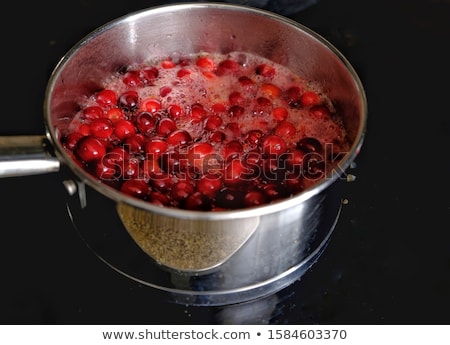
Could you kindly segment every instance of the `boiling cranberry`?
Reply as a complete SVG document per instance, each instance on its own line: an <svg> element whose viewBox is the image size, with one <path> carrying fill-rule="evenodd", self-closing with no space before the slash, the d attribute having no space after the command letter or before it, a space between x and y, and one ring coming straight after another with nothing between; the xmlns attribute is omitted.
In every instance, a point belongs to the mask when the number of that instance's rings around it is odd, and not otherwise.
<svg viewBox="0 0 450 345"><path fill-rule="evenodd" d="M220 76L227 74L231 74L236 72L239 70L240 66L236 61L230 59L226 59L226 60L221 61L218 65L216 69L216 73L219 77Z"/></svg>
<svg viewBox="0 0 450 345"><path fill-rule="evenodd" d="M105 138L110 138L114 131L113 125L111 121L107 118L99 118L94 120L93 120L91 124L92 133L95 137L100 138L107 139Z"/></svg>
<svg viewBox="0 0 450 345"><path fill-rule="evenodd" d="M190 164L201 172L204 172L208 170L208 155L212 154L213 149L212 145L208 143L204 142L195 143L188 148L187 155L188 160Z"/></svg>
<svg viewBox="0 0 450 345"><path fill-rule="evenodd" d="M222 125L223 121L222 117L221 117L218 115L211 115L207 117L205 121L205 129L212 131L218 128Z"/></svg>
<svg viewBox="0 0 450 345"><path fill-rule="evenodd" d="M192 141L191 135L187 131L182 129L178 129L173 131L169 133L166 139L167 143L172 146L176 146L185 145Z"/></svg>
<svg viewBox="0 0 450 345"><path fill-rule="evenodd" d="M140 75L140 79L144 85L153 85L155 80L159 75L159 73L158 69L154 66L150 66L150 67L145 68L141 71Z"/></svg>
<svg viewBox="0 0 450 345"><path fill-rule="evenodd" d="M276 107L272 109L272 114L275 120L280 121L286 120L289 114L287 109L283 107Z"/></svg>
<svg viewBox="0 0 450 345"><path fill-rule="evenodd" d="M275 68L267 64L259 64L255 69L256 74L267 78L271 78L274 77L276 71Z"/></svg>
<svg viewBox="0 0 450 345"><path fill-rule="evenodd" d="M162 107L160 101L157 100L153 98L150 98L146 99L141 102L140 109L142 111L146 111L151 113L155 113L160 110L161 110Z"/></svg>
<svg viewBox="0 0 450 345"><path fill-rule="evenodd" d="M209 174L204 175L201 179L197 181L196 186L196 190L211 198L213 198L218 190L223 187L221 176L220 174L207 173Z"/></svg>
<svg viewBox="0 0 450 345"><path fill-rule="evenodd" d="M77 146L79 140L85 136L79 132L71 132L65 137L64 142L65 147L70 150L75 150Z"/></svg>
<svg viewBox="0 0 450 345"><path fill-rule="evenodd" d="M167 191L172 184L172 179L170 175L165 172L161 171L156 171L152 173L151 173L149 182L154 189L164 192Z"/></svg>
<svg viewBox="0 0 450 345"><path fill-rule="evenodd" d="M288 151L284 155L285 161L287 168L295 170L297 170L301 169L303 161L303 159L306 154L303 150L295 149Z"/></svg>
<svg viewBox="0 0 450 345"><path fill-rule="evenodd" d="M212 203L210 198L209 198L205 195L199 192L194 192L186 198L184 205L185 208L189 210L193 210L206 211L210 210L211 208Z"/></svg>
<svg viewBox="0 0 450 345"><path fill-rule="evenodd" d="M127 158L129 159L124 160L122 167L121 176L123 179L138 178L140 169L139 164L139 160L133 157Z"/></svg>
<svg viewBox="0 0 450 345"><path fill-rule="evenodd" d="M169 115L172 119L176 119L182 116L183 114L182 108L178 105L177 104L173 104L168 107L168 111Z"/></svg>
<svg viewBox="0 0 450 345"><path fill-rule="evenodd" d="M277 86L271 83L265 83L260 86L260 91L265 97L274 98L280 96L281 92L281 89Z"/></svg>
<svg viewBox="0 0 450 345"><path fill-rule="evenodd" d="M249 144L254 145L258 145L260 141L263 136L263 132L260 130L251 130L246 134L245 139Z"/></svg>
<svg viewBox="0 0 450 345"><path fill-rule="evenodd" d="M310 108L310 113L316 118L320 120L326 120L330 119L331 115L330 111L326 106L322 105L315 105Z"/></svg>
<svg viewBox="0 0 450 345"><path fill-rule="evenodd" d="M98 106L87 106L83 111L84 116L87 120L91 120L96 119L102 117L104 112L102 108Z"/></svg>
<svg viewBox="0 0 450 345"><path fill-rule="evenodd" d="M168 196L165 194L161 192L157 191L152 191L149 196L148 199L150 202L156 205L163 206L167 206L170 204L170 200Z"/></svg>
<svg viewBox="0 0 450 345"><path fill-rule="evenodd" d="M244 106L246 101L244 97L242 96L240 92L236 91L234 92L232 92L229 96L229 101L231 105L235 105Z"/></svg>
<svg viewBox="0 0 450 345"><path fill-rule="evenodd" d="M131 70L132 71L128 71L123 75L122 80L122 82L126 85L132 87L139 86L141 81L140 79L140 75L139 71Z"/></svg>
<svg viewBox="0 0 450 345"><path fill-rule="evenodd" d="M262 150L265 154L270 156L273 155L280 155L284 153L286 151L287 147L285 140L279 136L275 135L266 135L263 139L261 144Z"/></svg>
<svg viewBox="0 0 450 345"><path fill-rule="evenodd" d="M172 119L167 117L166 118L162 118L159 122L156 129L156 133L162 136L166 136L170 133L176 130L177 128L176 122Z"/></svg>
<svg viewBox="0 0 450 345"><path fill-rule="evenodd" d="M203 106L201 104L197 103L191 106L191 117L193 122L196 123L200 122L206 117L207 113Z"/></svg>
<svg viewBox="0 0 450 345"><path fill-rule="evenodd" d="M283 138L289 138L293 136L296 132L296 128L295 127L292 123L287 121L283 121L276 126L273 132L276 135Z"/></svg>
<svg viewBox="0 0 450 345"><path fill-rule="evenodd" d="M244 202L247 207L258 206L266 203L267 198L266 195L261 192L257 191L251 191L247 193L246 193L244 197Z"/></svg>
<svg viewBox="0 0 450 345"><path fill-rule="evenodd" d="M166 141L162 139L158 138L152 138L145 143L145 151L147 155L147 157L152 157L157 158L161 157L161 155L167 151L168 147L168 145Z"/></svg>
<svg viewBox="0 0 450 345"><path fill-rule="evenodd" d="M215 67L215 63L214 62L211 58L205 56L197 58L196 63L197 66L203 69L210 70L208 71L213 71Z"/></svg>
<svg viewBox="0 0 450 345"><path fill-rule="evenodd" d="M223 158L227 160L236 158L237 157L243 153L243 147L241 143L237 140L232 140L225 145L223 153Z"/></svg>
<svg viewBox="0 0 450 345"><path fill-rule="evenodd" d="M165 69L170 69L176 67L176 65L174 61L173 61L169 58L170 59L166 59L161 62L161 66Z"/></svg>
<svg viewBox="0 0 450 345"><path fill-rule="evenodd" d="M106 154L106 148L103 142L93 137L89 136L81 139L78 143L76 152L78 156L83 162L88 162L99 159Z"/></svg>
<svg viewBox="0 0 450 345"><path fill-rule="evenodd" d="M138 179L131 179L129 180L125 180L122 185L120 189L120 191L126 194L137 198L144 199L150 194L151 190L151 189L145 181Z"/></svg>
<svg viewBox="0 0 450 345"><path fill-rule="evenodd" d="M321 102L320 97L318 94L312 91L305 91L300 97L300 99L299 99L302 106L307 107L319 104Z"/></svg>
<svg viewBox="0 0 450 345"><path fill-rule="evenodd" d="M164 86L160 88L160 92L159 92L161 97L166 97L172 90L172 88L168 86Z"/></svg>
<svg viewBox="0 0 450 345"><path fill-rule="evenodd" d="M184 181L180 181L176 183L172 186L171 192L172 199L179 202L184 201L187 197L195 192L195 187L189 182Z"/></svg>
<svg viewBox="0 0 450 345"><path fill-rule="evenodd" d="M326 164L322 155L316 152L307 153L303 159L303 176L310 180L317 180L323 177L325 173Z"/></svg>
<svg viewBox="0 0 450 345"><path fill-rule="evenodd" d="M185 68L181 68L181 69L177 71L177 77L179 78L183 78L190 75L191 73L191 71L189 69Z"/></svg>
<svg viewBox="0 0 450 345"><path fill-rule="evenodd" d="M229 186L234 186L238 184L242 184L247 178L246 176L252 172L242 163L240 159L234 159L225 167L224 174L224 183Z"/></svg>
<svg viewBox="0 0 450 345"><path fill-rule="evenodd" d="M298 141L296 145L297 149L304 151L306 153L315 152L320 153L323 151L321 142L315 138L311 137L305 137Z"/></svg>
<svg viewBox="0 0 450 345"><path fill-rule="evenodd" d="M124 148L126 148L129 152L133 152L137 153L142 152L144 148L145 138L143 134L138 133L136 134L125 138L124 143Z"/></svg>
<svg viewBox="0 0 450 345"><path fill-rule="evenodd" d="M112 108L108 110L105 116L105 117L109 119L114 123L118 121L119 120L125 119L125 115L122 109L118 108Z"/></svg>
<svg viewBox="0 0 450 345"><path fill-rule="evenodd" d="M95 172L94 172L96 176L103 180L115 180L116 170L116 166L112 164L107 160L105 159L101 159L96 162L95 168Z"/></svg>
<svg viewBox="0 0 450 345"><path fill-rule="evenodd" d="M130 110L136 109L138 107L139 99L138 93L136 91L130 90L131 91L126 91L122 93L119 97L118 104L118 106L125 109Z"/></svg>
<svg viewBox="0 0 450 345"><path fill-rule="evenodd" d="M114 123L114 133L116 137L120 140L124 140L125 138L130 137L136 134L136 131L134 126L132 122L129 121L124 119L120 119Z"/></svg>
<svg viewBox="0 0 450 345"><path fill-rule="evenodd" d="M97 103L102 106L111 106L116 105L117 101L117 96L116 94L113 90L105 89L96 94L95 98Z"/></svg>
<svg viewBox="0 0 450 345"><path fill-rule="evenodd" d="M158 118L147 111L143 111L139 113L138 114L135 120L135 124L140 133L141 133L145 135L150 135L155 131L158 119Z"/></svg>
<svg viewBox="0 0 450 345"><path fill-rule="evenodd" d="M236 105L232 106L231 106L228 111L231 116L238 117L244 114L245 110L242 106Z"/></svg>

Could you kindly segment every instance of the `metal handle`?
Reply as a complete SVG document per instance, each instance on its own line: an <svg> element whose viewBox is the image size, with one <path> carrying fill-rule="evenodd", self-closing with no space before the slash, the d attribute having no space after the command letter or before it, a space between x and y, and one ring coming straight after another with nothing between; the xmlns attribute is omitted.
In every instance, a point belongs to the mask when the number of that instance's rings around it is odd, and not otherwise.
<svg viewBox="0 0 450 345"><path fill-rule="evenodd" d="M60 170L60 161L55 157L51 155L48 149L49 143L46 137L42 135L22 135L20 136L0 136L0 177L26 176L56 172Z"/></svg>

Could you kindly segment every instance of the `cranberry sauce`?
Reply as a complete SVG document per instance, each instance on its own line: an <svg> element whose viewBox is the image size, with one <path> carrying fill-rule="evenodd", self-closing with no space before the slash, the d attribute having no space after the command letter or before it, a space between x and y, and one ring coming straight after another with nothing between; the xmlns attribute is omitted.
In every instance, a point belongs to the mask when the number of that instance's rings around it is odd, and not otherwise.
<svg viewBox="0 0 450 345"><path fill-rule="evenodd" d="M178 59L169 58L147 64L127 66L103 81L103 89L86 97L68 130L61 138L64 148L86 171L104 183L126 194L158 205L192 210L213 211L251 207L296 195L325 177L335 166L339 157L349 149L340 114L336 113L332 103L318 84L301 78L284 67L258 56L237 52L226 55L203 53Z"/></svg>

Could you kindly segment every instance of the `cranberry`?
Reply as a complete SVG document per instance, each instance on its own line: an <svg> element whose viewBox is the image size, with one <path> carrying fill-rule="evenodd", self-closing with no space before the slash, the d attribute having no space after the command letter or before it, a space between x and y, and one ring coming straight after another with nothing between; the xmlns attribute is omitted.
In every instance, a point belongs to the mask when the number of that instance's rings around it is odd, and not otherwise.
<svg viewBox="0 0 450 345"><path fill-rule="evenodd" d="M284 154L285 161L287 168L291 169L298 170L302 167L303 159L306 154L303 150L295 149L294 149Z"/></svg>
<svg viewBox="0 0 450 345"><path fill-rule="evenodd" d="M244 114L245 110L242 106L236 105L229 107L229 111L228 111L231 116L238 117Z"/></svg>
<svg viewBox="0 0 450 345"><path fill-rule="evenodd" d="M174 61L171 61L173 60L169 58L167 59L166 59L161 62L161 66L165 69L170 69L176 67L176 65Z"/></svg>
<svg viewBox="0 0 450 345"><path fill-rule="evenodd" d="M152 115L149 111L143 111L139 113L138 114L135 120L135 124L139 132L145 135L150 135L155 131L157 123L158 120L156 116Z"/></svg>
<svg viewBox="0 0 450 345"><path fill-rule="evenodd" d="M208 143L204 142L195 143L188 148L187 155L188 160L191 165L200 171L203 172L208 170L208 165L209 163L207 157L212 153L213 149L212 145Z"/></svg>
<svg viewBox="0 0 450 345"><path fill-rule="evenodd" d="M306 153L315 152L320 153L323 151L321 142L315 138L311 137L305 137L298 141L296 145L297 149L304 151Z"/></svg>
<svg viewBox="0 0 450 345"><path fill-rule="evenodd" d="M96 138L88 136L79 140L76 151L78 156L82 161L87 162L93 161L102 158L106 153L106 148L103 142Z"/></svg>
<svg viewBox="0 0 450 345"><path fill-rule="evenodd" d="M123 92L119 97L118 104L119 107L129 110L132 110L137 108L139 101L139 97L137 92L132 90Z"/></svg>
<svg viewBox="0 0 450 345"><path fill-rule="evenodd" d="M114 123L114 133L116 137L120 140L124 140L125 138L130 137L136 134L136 131L134 126L132 122L129 121L124 119L120 119Z"/></svg>
<svg viewBox="0 0 450 345"><path fill-rule="evenodd" d="M209 71L213 71L215 67L215 63L214 62L211 58L205 56L197 58L196 63L196 65L202 69L208 70Z"/></svg>
<svg viewBox="0 0 450 345"><path fill-rule="evenodd" d="M223 157L227 160L231 158L232 159L236 158L237 157L243 153L243 147L241 143L237 140L232 140L226 144L224 148Z"/></svg>
<svg viewBox="0 0 450 345"><path fill-rule="evenodd" d="M102 108L99 106L87 106L83 111L84 116L87 120L91 120L103 117L104 112Z"/></svg>
<svg viewBox="0 0 450 345"><path fill-rule="evenodd" d="M82 133L78 132L70 132L64 139L64 144L67 149L71 150L71 151L76 149L77 145L79 140L85 136Z"/></svg>
<svg viewBox="0 0 450 345"><path fill-rule="evenodd" d="M183 111L181 107L180 106L176 104L173 104L169 106L167 110L168 110L169 115L172 119L176 119L182 116L183 115Z"/></svg>
<svg viewBox="0 0 450 345"><path fill-rule="evenodd" d="M140 109L142 111L146 111L151 113L155 113L160 110L161 110L162 107L160 101L157 100L153 98L150 98L146 99L141 102Z"/></svg>
<svg viewBox="0 0 450 345"><path fill-rule="evenodd" d="M254 145L258 145L260 141L263 136L263 132L260 130L251 130L246 134L245 139L249 144Z"/></svg>
<svg viewBox="0 0 450 345"><path fill-rule="evenodd" d="M176 183L172 186L171 192L172 199L179 202L184 201L187 197L195 192L195 188L194 185L189 182L185 181L180 181Z"/></svg>
<svg viewBox="0 0 450 345"><path fill-rule="evenodd" d="M225 133L224 133L221 131L214 131L209 137L209 139L211 142L220 143L224 141L226 137Z"/></svg>
<svg viewBox="0 0 450 345"><path fill-rule="evenodd" d="M177 128L176 122L172 119L167 117L166 118L162 118L159 122L156 129L156 133L162 136L166 136L170 133L176 130Z"/></svg>
<svg viewBox="0 0 450 345"><path fill-rule="evenodd" d="M93 120L91 124L92 135L93 135L98 138L102 138L105 139L110 138L114 131L113 125L111 121L107 118L99 118L94 120Z"/></svg>
<svg viewBox="0 0 450 345"><path fill-rule="evenodd" d="M189 69L185 68L181 68L181 69L177 71L177 77L179 78L183 78L190 75L191 73L191 71Z"/></svg>
<svg viewBox="0 0 450 345"><path fill-rule="evenodd" d="M163 192L167 191L172 184L172 177L165 172L161 171L155 171L150 174L150 179L149 181L152 187L155 189Z"/></svg>
<svg viewBox="0 0 450 345"><path fill-rule="evenodd" d="M94 172L96 176L103 180L113 180L118 179L115 177L116 173L116 166L103 157L103 159L98 160L95 165L95 172Z"/></svg>
<svg viewBox="0 0 450 345"><path fill-rule="evenodd" d="M229 59L225 59L219 63L216 69L216 73L219 77L220 76L227 74L233 74L239 70L240 66L236 61Z"/></svg>
<svg viewBox="0 0 450 345"><path fill-rule="evenodd" d="M139 175L140 168L139 165L139 161L137 158L131 157L125 160L124 160L121 173L121 177L124 179L137 178Z"/></svg>
<svg viewBox="0 0 450 345"><path fill-rule="evenodd" d="M191 106L191 117L193 122L196 123L200 122L206 117L207 113L203 106L201 104L197 103Z"/></svg>
<svg viewBox="0 0 450 345"><path fill-rule="evenodd" d="M222 117L221 117L218 115L211 115L207 117L205 121L205 129L212 131L218 128L222 125L223 121Z"/></svg>
<svg viewBox="0 0 450 345"><path fill-rule="evenodd" d="M125 180L122 185L120 189L120 191L126 194L137 198L144 199L150 194L151 190L151 189L145 181L138 179L131 179L129 180Z"/></svg>
<svg viewBox="0 0 450 345"><path fill-rule="evenodd" d="M234 92L232 92L229 96L229 101L231 105L235 105L244 106L246 101L244 97L242 96L240 92L236 91Z"/></svg>
<svg viewBox="0 0 450 345"><path fill-rule="evenodd" d="M96 96L95 97L97 103L102 106L111 106L116 105L117 101L117 97L116 93L113 90L105 89L99 92L98 92Z"/></svg>
<svg viewBox="0 0 450 345"><path fill-rule="evenodd" d="M274 119L278 121L281 121L286 120L289 114L287 109L283 107L276 107L272 109L272 114Z"/></svg>
<svg viewBox="0 0 450 345"><path fill-rule="evenodd" d="M320 97L316 92L310 91L306 91L301 95L299 100L300 100L301 105L305 107L313 106L318 104L321 102Z"/></svg>
<svg viewBox="0 0 450 345"><path fill-rule="evenodd" d="M213 198L218 190L222 188L223 184L222 182L221 175L219 174L208 173L198 180L196 186L196 190L211 198Z"/></svg>
<svg viewBox="0 0 450 345"><path fill-rule="evenodd" d="M159 71L155 66L151 66L143 69L140 74L140 79L144 85L153 85L155 80L159 75Z"/></svg>
<svg viewBox="0 0 450 345"><path fill-rule="evenodd" d="M310 180L317 180L323 177L325 173L326 164L322 155L316 152L307 153L303 159L303 176Z"/></svg>
<svg viewBox="0 0 450 345"><path fill-rule="evenodd" d="M255 73L258 75L260 75L267 78L271 78L274 77L276 71L275 68L267 64L264 63L259 65L255 68Z"/></svg>
<svg viewBox="0 0 450 345"><path fill-rule="evenodd" d="M132 70L125 72L125 73L122 78L122 82L126 85L130 87L132 87L139 86L141 81L140 79L140 75L139 71Z"/></svg>
<svg viewBox="0 0 450 345"><path fill-rule="evenodd" d="M167 151L168 147L168 145L166 141L162 139L158 138L152 138L145 143L145 151L147 155L147 157L152 157L157 158L161 157L161 155Z"/></svg>
<svg viewBox="0 0 450 345"><path fill-rule="evenodd" d="M163 206L167 206L170 204L170 200L168 196L165 194L161 192L157 191L152 191L149 196L148 198L149 202L150 202L156 205Z"/></svg>
<svg viewBox="0 0 450 345"><path fill-rule="evenodd" d="M184 205L185 208L189 210L193 210L206 211L210 210L212 205L211 199L209 198L205 195L199 192L194 192L186 198Z"/></svg>
<svg viewBox="0 0 450 345"><path fill-rule="evenodd" d="M143 134L138 133L136 134L125 138L124 143L124 148L125 148L130 152L134 152L138 153L143 151L144 148L145 138Z"/></svg>
<svg viewBox="0 0 450 345"><path fill-rule="evenodd" d="M330 111L326 106L322 105L315 105L310 108L310 113L316 118L320 120L326 120L330 119L331 115Z"/></svg>
<svg viewBox="0 0 450 345"><path fill-rule="evenodd" d="M284 139L277 135L266 135L263 139L261 145L263 153L270 156L273 155L280 155L284 153L286 151L287 147L286 143Z"/></svg>
<svg viewBox="0 0 450 345"><path fill-rule="evenodd" d="M271 83L265 83L260 86L260 91L265 97L274 98L279 97L281 93L281 89L277 86Z"/></svg>
<svg viewBox="0 0 450 345"><path fill-rule="evenodd" d="M244 197L244 202L247 207L258 206L266 203L267 198L266 195L259 191L251 191L247 193L246 193Z"/></svg>
<svg viewBox="0 0 450 345"><path fill-rule="evenodd" d="M167 143L172 146L176 146L185 145L189 143L192 139L190 133L185 130L181 129L177 129L169 133L166 139Z"/></svg>
<svg viewBox="0 0 450 345"><path fill-rule="evenodd" d="M279 123L274 129L273 133L279 137L288 138L292 137L296 133L296 129L294 125L290 122L286 121L282 121L284 122Z"/></svg>
<svg viewBox="0 0 450 345"><path fill-rule="evenodd" d="M238 184L242 184L247 178L245 176L252 172L242 163L240 159L234 159L225 167L224 174L224 183L229 186L234 186Z"/></svg>
<svg viewBox="0 0 450 345"><path fill-rule="evenodd" d="M118 121L118 120L125 119L125 115L122 109L118 108L112 108L108 110L105 116L105 117L109 119L114 123Z"/></svg>
<svg viewBox="0 0 450 345"><path fill-rule="evenodd" d="M161 97L166 97L172 90L172 88L168 86L164 86L160 88L160 92L159 93Z"/></svg>

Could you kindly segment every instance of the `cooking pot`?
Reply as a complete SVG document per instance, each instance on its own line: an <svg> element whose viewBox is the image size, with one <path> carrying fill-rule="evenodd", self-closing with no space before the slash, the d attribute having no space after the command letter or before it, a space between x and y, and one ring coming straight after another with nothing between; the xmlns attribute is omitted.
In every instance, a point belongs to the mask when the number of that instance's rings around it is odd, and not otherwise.
<svg viewBox="0 0 450 345"><path fill-rule="evenodd" d="M98 28L79 41L59 62L50 76L46 90L43 109L46 133L41 136L13 136L0 138L0 173L2 177L58 172L68 192L67 205L68 213L81 236L100 258L113 268L129 277L154 288L176 302L197 305L216 305L240 302L272 294L297 280L317 259L325 248L338 219L342 203L341 191L347 180L347 172L360 150L366 129L367 107L365 93L358 75L344 56L330 43L307 27L280 15L265 10L239 5L195 2L154 7L125 15ZM194 54L200 51L226 53L241 51L256 54L288 67L300 76L320 83L342 117L351 147L339 162L338 167L318 183L295 196L260 206L243 209L216 212L194 211L158 206L126 195L91 176L70 157L60 142L61 134L67 129L83 98L99 89L101 80L124 66L170 56Z"/></svg>

